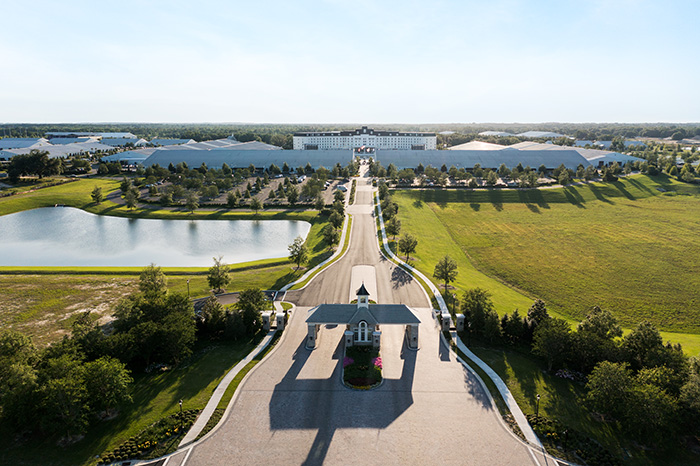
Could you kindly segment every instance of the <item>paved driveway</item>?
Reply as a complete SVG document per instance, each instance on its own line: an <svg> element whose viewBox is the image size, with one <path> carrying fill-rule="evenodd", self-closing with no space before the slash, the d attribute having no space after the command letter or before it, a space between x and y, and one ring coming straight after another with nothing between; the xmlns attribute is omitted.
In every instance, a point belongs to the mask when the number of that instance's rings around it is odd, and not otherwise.
<svg viewBox="0 0 700 466"><path fill-rule="evenodd" d="M370 213L371 186L358 187L353 228L352 242L347 255L316 278L305 290L288 293L287 299L295 301L298 306L278 347L250 376L239 389L234 405L218 429L192 449L187 461L188 466L222 464L397 464L524 465L533 463L527 448L508 431L478 383L450 354L440 341L425 294L410 277L380 256L374 234L374 221ZM322 327L315 351L305 350L306 317L310 307L323 302L347 303L353 265L374 265L376 270L378 303L401 302L415 307L420 319L420 350L410 352L403 343L403 327L383 326L381 355L384 363L384 383L377 389L365 392L347 389L342 384L340 375L342 360L342 328Z"/></svg>

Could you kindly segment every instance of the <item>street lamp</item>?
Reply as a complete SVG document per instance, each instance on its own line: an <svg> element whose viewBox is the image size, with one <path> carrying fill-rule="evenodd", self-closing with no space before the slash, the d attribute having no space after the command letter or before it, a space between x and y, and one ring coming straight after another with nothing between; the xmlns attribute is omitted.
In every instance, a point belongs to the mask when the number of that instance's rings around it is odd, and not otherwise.
<svg viewBox="0 0 700 466"><path fill-rule="evenodd" d="M539 414L539 406L541 395L539 394L537 394L536 399L537 399L536 404L536 423L538 420Z"/></svg>
<svg viewBox="0 0 700 466"><path fill-rule="evenodd" d="M471 346L471 321L469 321L468 323L467 321L468 333L468 346Z"/></svg>
<svg viewBox="0 0 700 466"><path fill-rule="evenodd" d="M183 400L179 400L180 415L181 413L182 415L182 410Z"/></svg>
<svg viewBox="0 0 700 466"><path fill-rule="evenodd" d="M190 279L188 279L187 282L188 298L189 300L190 296Z"/></svg>
<svg viewBox="0 0 700 466"><path fill-rule="evenodd" d="M453 301L453 307L452 305L453 309L453 314L457 311L455 310L456 298L457 300L456 294L453 293L452 295Z"/></svg>

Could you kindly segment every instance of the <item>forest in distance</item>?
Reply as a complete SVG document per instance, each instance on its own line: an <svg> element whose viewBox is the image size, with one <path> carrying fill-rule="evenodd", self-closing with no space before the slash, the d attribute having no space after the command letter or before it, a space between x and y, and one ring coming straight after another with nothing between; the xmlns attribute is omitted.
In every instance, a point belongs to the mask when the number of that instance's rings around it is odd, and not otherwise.
<svg viewBox="0 0 700 466"><path fill-rule="evenodd" d="M460 123L438 124L374 124L368 123L346 124L265 124L228 123L224 124L184 123L80 123L62 124L32 123L0 124L0 137L43 137L46 132L55 131L98 132L130 132L141 138L148 139L157 138L182 138L200 141L224 138L234 135L241 142L258 140L288 149L292 148L292 133L303 131L326 131L349 130L364 126L380 130L445 132L449 131L474 138L480 132L489 130L510 132L516 134L534 130L555 132L575 137L582 140L611 140L617 137L629 139L640 137L684 139L700 136L700 123L552 123L476 123L464 124Z"/></svg>

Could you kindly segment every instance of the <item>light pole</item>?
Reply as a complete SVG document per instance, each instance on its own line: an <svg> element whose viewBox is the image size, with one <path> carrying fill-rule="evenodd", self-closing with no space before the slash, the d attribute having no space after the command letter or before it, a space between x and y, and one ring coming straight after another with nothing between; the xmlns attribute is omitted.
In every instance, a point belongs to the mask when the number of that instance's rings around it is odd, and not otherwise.
<svg viewBox="0 0 700 466"><path fill-rule="evenodd" d="M182 408L183 402L184 401L180 400L179 401L180 414L182 414Z"/></svg>
<svg viewBox="0 0 700 466"><path fill-rule="evenodd" d="M187 282L188 298L189 300L190 296L190 279L188 279ZM181 402L180 403L181 405Z"/></svg>
<svg viewBox="0 0 700 466"><path fill-rule="evenodd" d="M453 309L453 314L457 311L455 310L456 300L456 294L453 293L452 295L453 301L452 305Z"/></svg>
<svg viewBox="0 0 700 466"><path fill-rule="evenodd" d="M536 399L536 422L538 422L539 414L539 406L541 395L539 394L537 394Z"/></svg>

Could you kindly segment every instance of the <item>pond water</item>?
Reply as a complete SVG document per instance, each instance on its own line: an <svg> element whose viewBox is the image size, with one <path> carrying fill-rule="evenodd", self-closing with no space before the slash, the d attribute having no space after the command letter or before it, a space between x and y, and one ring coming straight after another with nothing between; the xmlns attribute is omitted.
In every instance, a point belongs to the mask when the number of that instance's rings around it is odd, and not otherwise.
<svg viewBox="0 0 700 466"><path fill-rule="evenodd" d="M0 266L143 266L153 263L159 266L211 266L213 257L223 256L225 264L288 256L287 246L298 236L306 237L310 229L309 222L285 220L175 220L133 219L95 215L78 209L57 207L38 209L0 216Z"/></svg>

